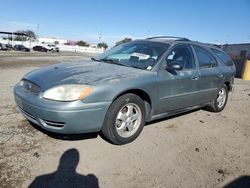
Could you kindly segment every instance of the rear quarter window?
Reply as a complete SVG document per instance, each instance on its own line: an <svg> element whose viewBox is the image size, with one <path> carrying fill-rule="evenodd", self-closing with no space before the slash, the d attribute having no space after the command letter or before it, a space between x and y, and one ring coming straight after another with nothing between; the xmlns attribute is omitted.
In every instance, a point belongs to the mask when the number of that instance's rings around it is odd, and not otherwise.
<svg viewBox="0 0 250 188"><path fill-rule="evenodd" d="M232 59L229 57L230 56L225 53L221 51L215 49L211 49L212 51L216 56L218 58L226 65L228 66L232 66L233 64L233 62Z"/></svg>

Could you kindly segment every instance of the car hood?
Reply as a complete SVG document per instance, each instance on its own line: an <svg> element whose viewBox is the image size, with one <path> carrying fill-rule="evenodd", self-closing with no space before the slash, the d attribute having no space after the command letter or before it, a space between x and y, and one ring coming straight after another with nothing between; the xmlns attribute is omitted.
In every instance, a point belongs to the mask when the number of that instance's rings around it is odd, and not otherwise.
<svg viewBox="0 0 250 188"><path fill-rule="evenodd" d="M23 79L28 80L34 83L40 87L43 91L52 87L65 84L83 84L96 85L101 84L104 82L112 82L112 80L119 80L122 78L126 78L135 75L143 70L112 64L102 62L86 61L78 61L80 62L61 63L52 65L42 68L37 69L25 75Z"/></svg>

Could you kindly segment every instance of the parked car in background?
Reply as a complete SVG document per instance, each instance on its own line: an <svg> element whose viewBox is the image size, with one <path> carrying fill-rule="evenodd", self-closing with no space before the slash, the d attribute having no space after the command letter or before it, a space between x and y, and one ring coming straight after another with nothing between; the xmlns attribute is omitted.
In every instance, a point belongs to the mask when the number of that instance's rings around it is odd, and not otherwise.
<svg viewBox="0 0 250 188"><path fill-rule="evenodd" d="M17 44L19 45L14 45L13 49L19 51L30 52L30 49L24 46L25 45L21 45Z"/></svg>
<svg viewBox="0 0 250 188"><path fill-rule="evenodd" d="M33 51L48 52L49 50L49 49L43 46L34 46L33 49Z"/></svg>
<svg viewBox="0 0 250 188"><path fill-rule="evenodd" d="M52 44L47 44L46 47L47 49L48 47L49 51L55 52L59 52L59 49L56 45Z"/></svg>
<svg viewBox="0 0 250 188"><path fill-rule="evenodd" d="M0 50L1 50L5 51L9 49L7 47L6 44L4 44L0 43Z"/></svg>
<svg viewBox="0 0 250 188"><path fill-rule="evenodd" d="M185 38L171 37L154 37L142 40L137 40L126 43L108 50L96 58L92 58L92 62L85 62L62 63L38 69L26 74L14 88L15 100L22 113L28 120L49 131L66 134L94 132L100 131L109 141L115 144L125 144L134 140L141 132L146 122L204 107L214 112L220 112L225 108L228 98L228 93L232 88L234 82L235 66L230 57L221 49L197 42L191 41Z"/></svg>
<svg viewBox="0 0 250 188"><path fill-rule="evenodd" d="M13 49L12 45L10 44L6 44L6 46L8 49L9 50Z"/></svg>

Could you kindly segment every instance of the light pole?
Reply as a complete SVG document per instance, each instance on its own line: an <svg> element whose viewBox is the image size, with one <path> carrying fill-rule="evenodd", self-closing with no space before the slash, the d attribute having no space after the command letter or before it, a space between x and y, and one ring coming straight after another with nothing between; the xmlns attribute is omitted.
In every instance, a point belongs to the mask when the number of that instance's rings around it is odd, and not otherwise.
<svg viewBox="0 0 250 188"><path fill-rule="evenodd" d="M102 34L103 33L99 32L99 43L101 43Z"/></svg>
<svg viewBox="0 0 250 188"><path fill-rule="evenodd" d="M37 24L37 38L39 34L39 24Z"/></svg>

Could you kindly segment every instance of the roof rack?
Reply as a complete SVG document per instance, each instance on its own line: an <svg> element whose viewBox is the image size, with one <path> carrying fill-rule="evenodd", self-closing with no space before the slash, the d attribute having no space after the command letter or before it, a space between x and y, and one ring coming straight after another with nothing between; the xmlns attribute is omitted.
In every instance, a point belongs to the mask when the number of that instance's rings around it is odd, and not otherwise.
<svg viewBox="0 0 250 188"><path fill-rule="evenodd" d="M189 39L181 37L167 36L158 36L154 37L146 38L148 39L166 39L178 41L191 41Z"/></svg>

